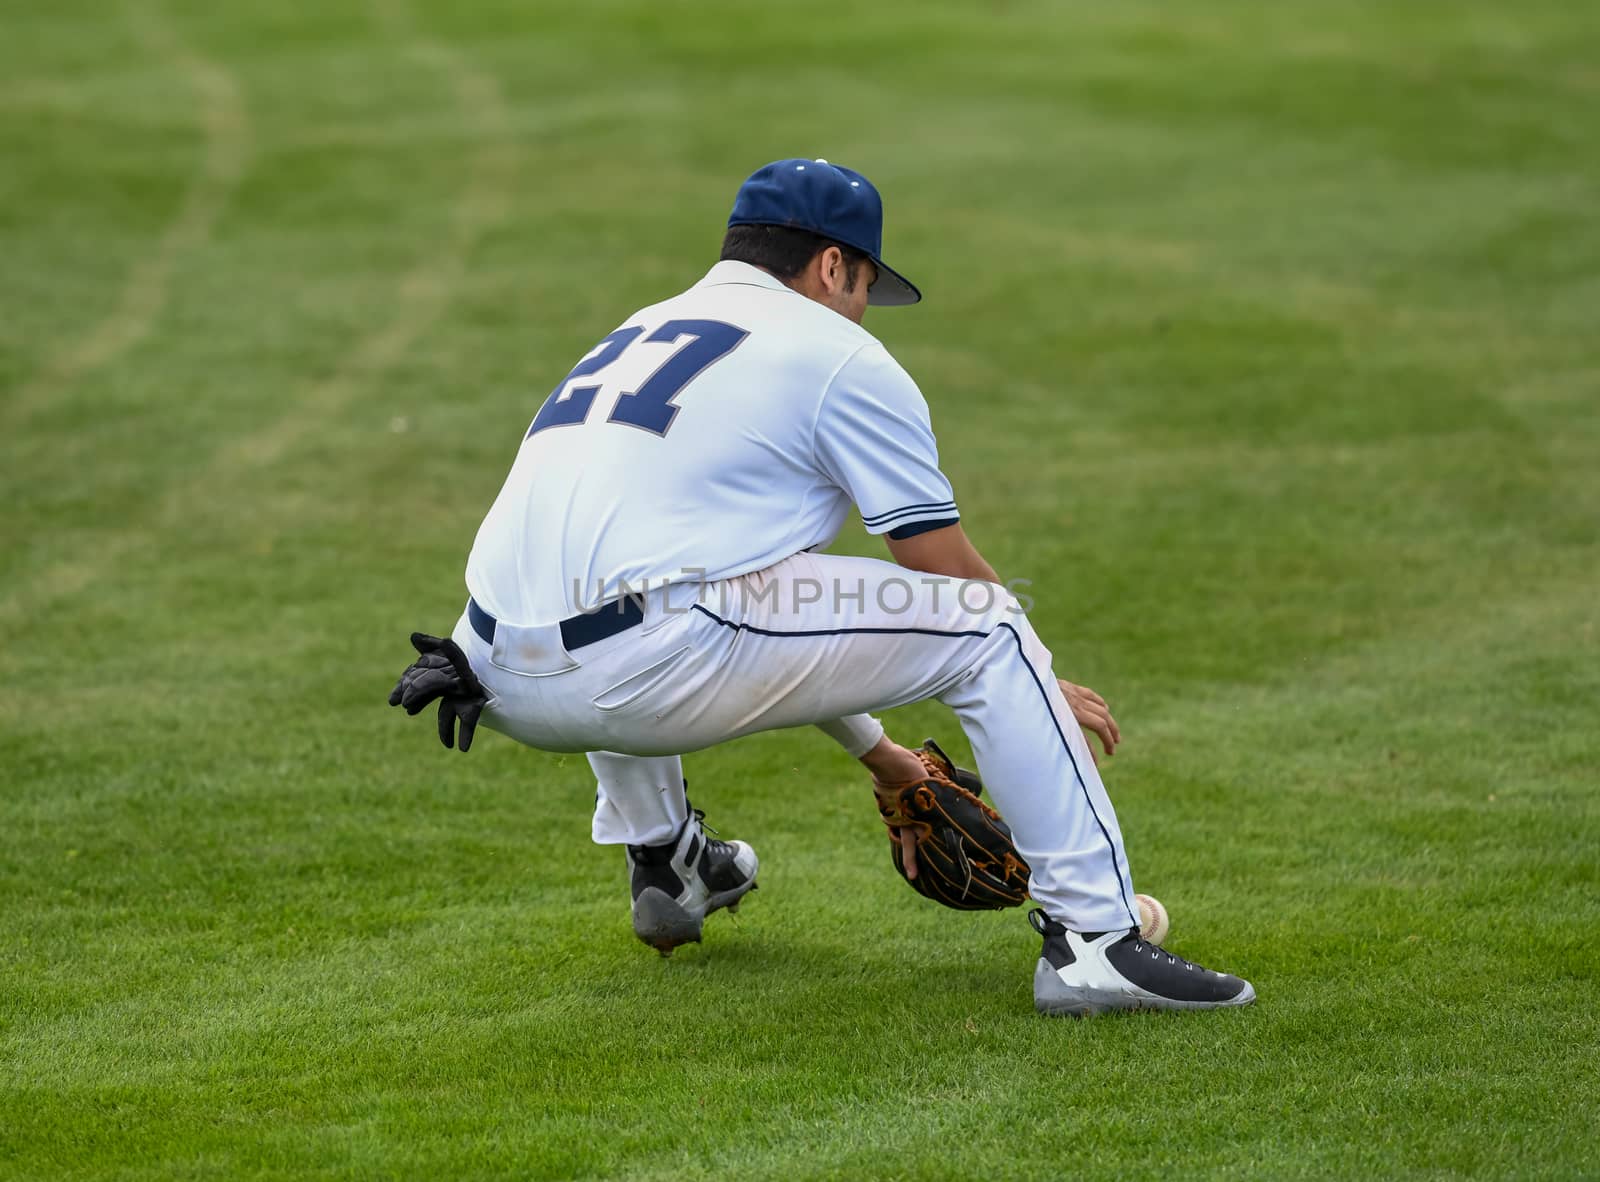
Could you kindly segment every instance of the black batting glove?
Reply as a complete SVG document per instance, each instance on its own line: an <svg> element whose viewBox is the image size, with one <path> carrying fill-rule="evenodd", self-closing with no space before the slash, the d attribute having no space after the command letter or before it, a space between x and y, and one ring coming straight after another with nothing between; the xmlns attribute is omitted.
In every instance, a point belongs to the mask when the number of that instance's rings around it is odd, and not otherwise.
<svg viewBox="0 0 1600 1182"><path fill-rule="evenodd" d="M404 672L387 699L391 706L403 706L408 714L414 716L435 700L439 701L438 724L440 742L447 748L457 747L456 727L459 722L459 751L469 751L477 723L488 697L464 653L452 639L435 637L418 632L411 635L411 641L420 656Z"/></svg>

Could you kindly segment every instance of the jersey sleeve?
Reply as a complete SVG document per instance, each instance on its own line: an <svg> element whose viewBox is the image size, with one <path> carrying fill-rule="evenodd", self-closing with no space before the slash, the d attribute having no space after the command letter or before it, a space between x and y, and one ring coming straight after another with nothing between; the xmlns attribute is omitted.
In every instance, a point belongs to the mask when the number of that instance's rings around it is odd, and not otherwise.
<svg viewBox="0 0 1600 1182"><path fill-rule="evenodd" d="M869 532L901 539L956 523L959 519L950 483L939 468L937 448L926 401L913 380L878 342L861 347L839 370L822 398L815 431L817 459L825 475L854 501Z"/></svg>

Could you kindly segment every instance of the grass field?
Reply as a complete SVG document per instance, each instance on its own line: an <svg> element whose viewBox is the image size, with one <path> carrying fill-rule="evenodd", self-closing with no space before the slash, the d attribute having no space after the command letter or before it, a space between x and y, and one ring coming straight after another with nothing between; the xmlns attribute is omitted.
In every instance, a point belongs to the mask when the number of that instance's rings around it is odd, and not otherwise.
<svg viewBox="0 0 1600 1182"><path fill-rule="evenodd" d="M0 628L0 1176L22 1178L549 1178L1594 1177L1600 1087L1600 636L1600 19L1571 0L1143 3L532 4L0 1ZM415 628L447 629L461 607L464 553L532 414L556 378L627 313L693 282L712 259L735 184L756 164L799 153L863 168L886 193L888 259L924 285L925 305L867 319L925 388L968 529L1002 573L1034 580L1035 622L1067 674L1111 699L1126 741L1106 770L1140 886L1168 902L1176 951L1250 976L1261 1000L1246 1012L1049 1022L1033 1015L1028 983L1039 943L1018 913L954 916L915 899L893 875L862 776L819 734L774 733L690 758L696 803L763 853L762 892L668 962L633 941L620 854L590 845L587 766L488 736L464 759L382 705ZM889 717L902 740L934 732L965 753L948 713L929 705ZM854 526L838 548L874 551Z"/></svg>

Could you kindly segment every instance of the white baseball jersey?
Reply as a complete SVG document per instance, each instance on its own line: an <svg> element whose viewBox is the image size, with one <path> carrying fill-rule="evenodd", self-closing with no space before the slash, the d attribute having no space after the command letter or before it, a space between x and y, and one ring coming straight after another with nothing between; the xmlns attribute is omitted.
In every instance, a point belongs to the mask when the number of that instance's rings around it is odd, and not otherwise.
<svg viewBox="0 0 1600 1182"><path fill-rule="evenodd" d="M540 625L591 610L629 588L740 576L833 541L855 504L868 531L905 537L959 520L950 484L941 472L926 402L912 379L871 333L750 264L724 260L688 291L635 313L591 351L552 392L527 432L509 476L477 534L466 568L469 592L487 612L501 620Z"/></svg>

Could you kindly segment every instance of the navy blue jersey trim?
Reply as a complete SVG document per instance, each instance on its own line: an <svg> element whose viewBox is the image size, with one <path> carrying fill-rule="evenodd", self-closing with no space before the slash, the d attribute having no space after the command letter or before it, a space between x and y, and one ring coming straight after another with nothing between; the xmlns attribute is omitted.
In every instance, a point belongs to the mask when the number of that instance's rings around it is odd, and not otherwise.
<svg viewBox="0 0 1600 1182"><path fill-rule="evenodd" d="M863 523L868 526L880 524L892 519L924 511L936 511L953 510L957 507L953 501L914 504L877 514L862 516Z"/></svg>
<svg viewBox="0 0 1600 1182"><path fill-rule="evenodd" d="M1018 653L1041 695L1048 714L1064 748L1085 801L1111 852L1114 871L1118 879L1119 891L1135 928L1140 926L1137 910L1128 898L1124 885L1125 877L1116 855L1116 847L1095 807L1068 741L1050 705L1047 692L1027 658L1020 636L1011 625L1003 622L996 626L1010 632L1016 644Z"/></svg>
<svg viewBox="0 0 1600 1182"><path fill-rule="evenodd" d="M742 623L737 623L721 618L701 604L691 604L691 610L698 611L720 625L738 631L745 631L758 635L774 637L799 637L854 634L887 634L892 635L909 634L956 638L967 637L985 638L991 633L980 630L950 631L911 627L901 628L877 627L865 627L779 631L765 629Z"/></svg>
<svg viewBox="0 0 1600 1182"><path fill-rule="evenodd" d="M896 527L887 531L887 536L895 540L904 540L934 530L957 524L960 520L959 516L916 522Z"/></svg>
<svg viewBox="0 0 1600 1182"><path fill-rule="evenodd" d="M928 509L906 510L862 523L871 532L884 532L889 528L897 524L908 524L918 519L932 516L942 518L953 516L959 516L959 512L953 503L944 506Z"/></svg>
<svg viewBox="0 0 1600 1182"><path fill-rule="evenodd" d="M1050 704L1047 692L1027 658L1020 636L1011 625L1003 622L995 626L1010 632L1016 644L1018 654L1040 694L1047 714L1067 755L1080 791L1108 846L1121 895L1134 927L1139 927L1138 913L1128 898L1124 885L1125 877L1112 839L1094 804L1069 743ZM949 631L919 628L891 628L869 627L822 629L791 631L775 631L723 619L699 603L690 606L723 627L770 637L797 637L854 634L911 634L958 638L973 637L986 638L993 633L980 630Z"/></svg>

